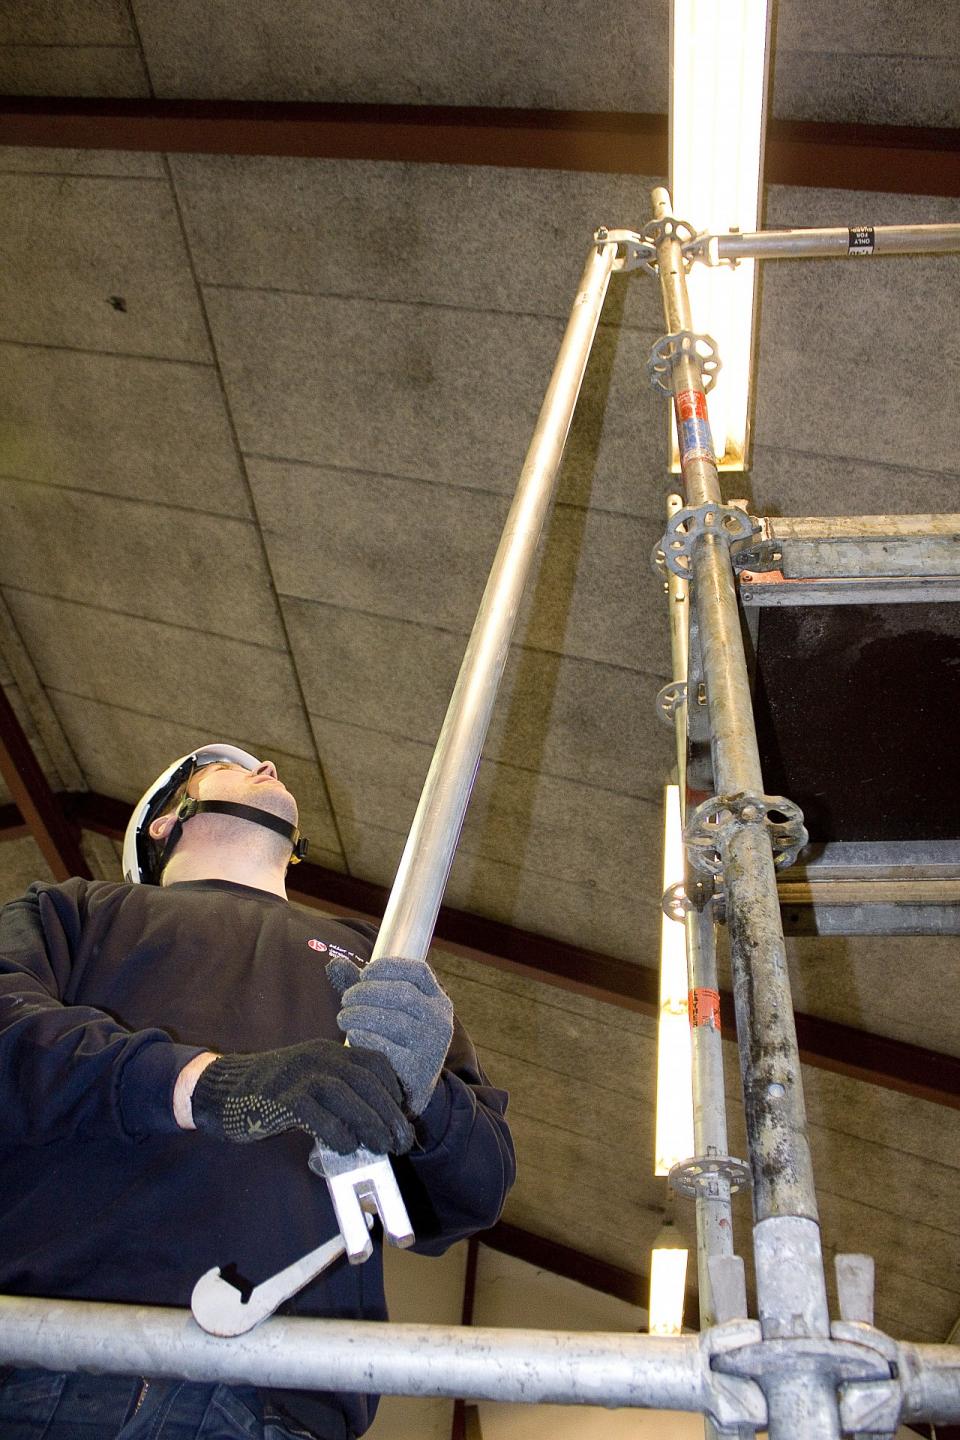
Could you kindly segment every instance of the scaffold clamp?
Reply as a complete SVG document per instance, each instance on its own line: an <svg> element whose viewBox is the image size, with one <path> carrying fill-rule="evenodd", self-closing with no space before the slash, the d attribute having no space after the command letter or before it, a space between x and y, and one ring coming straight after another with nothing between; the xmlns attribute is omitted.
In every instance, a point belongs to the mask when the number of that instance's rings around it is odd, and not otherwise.
<svg viewBox="0 0 960 1440"><path fill-rule="evenodd" d="M647 365L651 386L661 393L672 396L674 392L673 373L675 362L681 358L688 358L698 365L704 393L708 393L713 388L722 365L716 343L711 336L687 330L682 330L661 337L653 346Z"/></svg>
<svg viewBox="0 0 960 1440"><path fill-rule="evenodd" d="M616 243L618 247L618 252L611 268L615 272L627 272L641 268L655 274L655 247L641 235L628 229L610 229L601 225L594 233L593 239L598 245Z"/></svg>
<svg viewBox="0 0 960 1440"><path fill-rule="evenodd" d="M768 1419L766 1400L755 1381L721 1370L718 1363L721 1357L761 1343L761 1328L758 1321L742 1317L714 1325L701 1332L699 1343L704 1369L709 1378L709 1412L720 1429L736 1431L742 1424L753 1430L766 1428Z"/></svg>
<svg viewBox="0 0 960 1440"><path fill-rule="evenodd" d="M682 578L691 578L694 545L706 535L713 535L726 542L733 557L742 547L748 546L760 529L759 522L739 507L707 502L699 507L683 507L671 515L659 546L654 552L653 562L655 566L661 563Z"/></svg>
<svg viewBox="0 0 960 1440"><path fill-rule="evenodd" d="M785 797L758 795L741 792L730 796L714 796L700 804L689 817L684 832L684 839L690 863L694 868L711 875L719 875L723 869L723 852L732 835L747 825L762 824L767 831L772 845L774 864L777 869L783 869L793 864L809 837L800 807Z"/></svg>

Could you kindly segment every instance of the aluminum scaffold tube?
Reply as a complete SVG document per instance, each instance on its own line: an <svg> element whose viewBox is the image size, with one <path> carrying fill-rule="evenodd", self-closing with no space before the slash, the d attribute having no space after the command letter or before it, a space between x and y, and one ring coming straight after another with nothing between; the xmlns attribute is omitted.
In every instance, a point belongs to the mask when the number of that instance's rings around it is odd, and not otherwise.
<svg viewBox="0 0 960 1440"><path fill-rule="evenodd" d="M960 224L946 223L941 225L893 225L790 229L704 234L684 244L684 253L713 266L724 261L736 262L742 259L837 258L893 255L950 253L960 251Z"/></svg>
<svg viewBox="0 0 960 1440"><path fill-rule="evenodd" d="M543 1403L704 1410L712 1403L710 1370L697 1337L667 1338L642 1335L535 1331L275 1317L249 1334L227 1340L206 1335L184 1309L3 1296L0 1300L0 1357L16 1366L186 1378L211 1383L251 1384L266 1387Z"/></svg>
<svg viewBox="0 0 960 1440"><path fill-rule="evenodd" d="M589 253L565 333L461 667L375 945L374 959L384 954L422 960L427 955L444 890L468 804L526 582L555 489L559 467L617 252L616 243L598 243Z"/></svg>
<svg viewBox="0 0 960 1440"><path fill-rule="evenodd" d="M700 1158L728 1155L722 1045L718 1015L714 1024L691 1024L691 1049L695 1155ZM729 1180L719 1175L708 1193L699 1193L696 1199L698 1286L701 1329L709 1327L716 1320L709 1266L711 1256L732 1256L734 1252ZM684 917L689 989L692 995L718 993L715 926L711 912L690 907ZM668 571L666 583L669 611L673 681L686 687L689 679L689 586L683 578ZM682 813L686 808L686 755L688 716L690 704L689 690L685 690L686 699L675 706L675 725L678 776ZM670 495L667 502L668 515L676 513L684 504L678 495Z"/></svg>

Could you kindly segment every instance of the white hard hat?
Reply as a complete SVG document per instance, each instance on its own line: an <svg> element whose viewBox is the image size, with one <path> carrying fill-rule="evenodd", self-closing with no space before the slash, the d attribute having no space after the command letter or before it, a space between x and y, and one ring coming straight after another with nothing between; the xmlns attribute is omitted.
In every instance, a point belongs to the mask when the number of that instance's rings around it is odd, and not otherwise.
<svg viewBox="0 0 960 1440"><path fill-rule="evenodd" d="M198 768L217 762L239 765L251 771L257 770L262 762L250 753L229 744L217 743L203 746L175 761L149 786L135 806L127 826L123 842L122 865L124 877L129 883L159 883L159 853L156 843L148 834L150 822L164 810L173 796ZM299 838L291 825L292 837L295 841Z"/></svg>

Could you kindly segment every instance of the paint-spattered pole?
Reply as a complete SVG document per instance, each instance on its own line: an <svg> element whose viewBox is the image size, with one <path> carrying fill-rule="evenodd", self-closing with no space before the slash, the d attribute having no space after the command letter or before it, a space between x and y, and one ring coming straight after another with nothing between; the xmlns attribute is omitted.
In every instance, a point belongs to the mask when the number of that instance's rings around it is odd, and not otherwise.
<svg viewBox="0 0 960 1440"><path fill-rule="evenodd" d="M754 806L720 841L726 897L748 1139L754 1186L754 1242L759 1310L764 1339L810 1339L830 1336L821 1242L798 1051L771 842L760 807ZM691 589L697 613L710 722L714 780L718 797L763 797L764 791L729 543L715 522L727 509L722 500L700 366L695 355L677 348L671 375L686 504L703 521L690 546ZM840 1440L838 1399L816 1364L800 1364L793 1371L769 1376L766 1386L772 1440ZM664 226L657 247L657 263L667 328L672 333L693 330L681 245L671 227ZM670 194L659 186L652 194L655 220L670 216ZM806 1396L809 1421L799 1412Z"/></svg>

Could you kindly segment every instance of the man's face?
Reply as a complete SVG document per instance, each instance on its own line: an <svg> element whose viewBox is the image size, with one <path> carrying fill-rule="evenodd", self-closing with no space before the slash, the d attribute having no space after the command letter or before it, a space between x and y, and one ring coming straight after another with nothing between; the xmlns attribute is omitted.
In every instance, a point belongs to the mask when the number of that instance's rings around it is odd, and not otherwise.
<svg viewBox="0 0 960 1440"><path fill-rule="evenodd" d="M275 766L270 762L263 762L254 772L230 762L215 762L203 766L193 774L187 786L187 793L193 797L205 800L218 800L249 805L280 817L296 825L298 820L298 807L295 799L279 779Z"/></svg>

